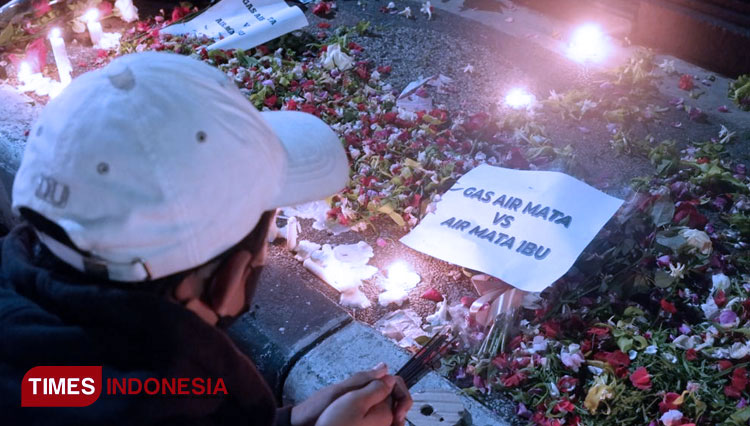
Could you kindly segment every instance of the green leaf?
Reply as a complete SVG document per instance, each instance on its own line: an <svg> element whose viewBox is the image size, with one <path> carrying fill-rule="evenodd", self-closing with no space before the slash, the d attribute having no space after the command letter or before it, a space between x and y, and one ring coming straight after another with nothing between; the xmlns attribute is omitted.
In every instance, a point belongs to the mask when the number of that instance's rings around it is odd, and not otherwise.
<svg viewBox="0 0 750 426"><path fill-rule="evenodd" d="M639 336L634 336L634 345L635 349L640 350L645 349L648 345L648 343L644 336L637 335Z"/></svg>
<svg viewBox="0 0 750 426"><path fill-rule="evenodd" d="M732 414L727 421L728 424L745 425L750 419L750 407L746 407Z"/></svg>
<svg viewBox="0 0 750 426"><path fill-rule="evenodd" d="M629 306L631 307L626 308L623 314L626 317L644 316L644 313L640 308L633 306Z"/></svg>
<svg viewBox="0 0 750 426"><path fill-rule="evenodd" d="M632 348L633 344L633 339L625 337L621 337L617 339L617 344L621 351L625 353L626 353Z"/></svg>
<svg viewBox="0 0 750 426"><path fill-rule="evenodd" d="M658 199L654 204L651 211L651 217L655 226L660 227L669 224L674 216L675 207L673 202L669 196L665 196Z"/></svg>
<svg viewBox="0 0 750 426"><path fill-rule="evenodd" d="M656 287L663 288L667 288L671 286L674 282L674 278L669 274L661 270L656 270L654 278L654 283Z"/></svg>
<svg viewBox="0 0 750 426"><path fill-rule="evenodd" d="M687 243L687 241L684 237L679 234L672 236L668 236L668 234L663 233L659 233L656 237L656 243L670 249L676 253L680 251Z"/></svg>

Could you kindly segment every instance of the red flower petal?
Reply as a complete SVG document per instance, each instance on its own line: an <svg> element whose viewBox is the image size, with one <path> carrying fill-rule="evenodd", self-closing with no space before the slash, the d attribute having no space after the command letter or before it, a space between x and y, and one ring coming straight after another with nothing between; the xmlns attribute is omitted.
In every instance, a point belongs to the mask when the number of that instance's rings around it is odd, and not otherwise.
<svg viewBox="0 0 750 426"><path fill-rule="evenodd" d="M693 78L689 75L685 74L680 77L680 79L678 85L680 89L687 91L692 90L694 87Z"/></svg>
<svg viewBox="0 0 750 426"><path fill-rule="evenodd" d="M708 220L705 216L698 211L694 202L679 202L676 206L673 222L678 224L684 222L684 224L691 228L702 229L707 224Z"/></svg>
<svg viewBox="0 0 750 426"><path fill-rule="evenodd" d="M660 303L663 310L672 314L676 314L677 312L675 305L668 301L664 299L661 299Z"/></svg>
<svg viewBox="0 0 750 426"><path fill-rule="evenodd" d="M556 412L563 412L567 413L572 412L574 411L576 407L575 406L572 402L567 399L563 399L554 406L553 410Z"/></svg>
<svg viewBox="0 0 750 426"><path fill-rule="evenodd" d="M630 376L630 380L633 385L637 388L643 390L649 390L651 387L650 375L645 367L638 367Z"/></svg>
<svg viewBox="0 0 750 426"><path fill-rule="evenodd" d="M554 338L561 332L561 327L559 323L549 320L542 324L542 330L545 336L549 338Z"/></svg>
<svg viewBox="0 0 750 426"><path fill-rule="evenodd" d="M730 385L728 385L724 387L724 393L727 397L734 398L739 398L741 395L740 391L736 389Z"/></svg>
<svg viewBox="0 0 750 426"><path fill-rule="evenodd" d="M180 20L190 12L190 8L180 6L176 6L173 10L171 16L171 21L174 22Z"/></svg>
<svg viewBox="0 0 750 426"><path fill-rule="evenodd" d="M685 356L688 361L694 361L696 358L697 360L697 352L696 350L691 348L687 350Z"/></svg>
<svg viewBox="0 0 750 426"><path fill-rule="evenodd" d="M733 365L733 363L731 361L727 360L719 360L717 364L719 371L723 371L728 369L732 367Z"/></svg>
<svg viewBox="0 0 750 426"><path fill-rule="evenodd" d="M742 368L738 368L734 370L731 381L731 386L739 391L743 390L747 387L748 381L747 371L743 366Z"/></svg>
<svg viewBox="0 0 750 426"><path fill-rule="evenodd" d="M317 24L317 27L323 29L327 29L331 27L331 24L327 22L321 22Z"/></svg>
<svg viewBox="0 0 750 426"><path fill-rule="evenodd" d="M462 297L461 297L460 301L463 306L469 308L473 303L476 299L477 298L466 296Z"/></svg>
<svg viewBox="0 0 750 426"><path fill-rule="evenodd" d="M33 73L42 71L46 64L46 59L48 50L44 38L39 38L28 44L25 55Z"/></svg>
<svg viewBox="0 0 750 426"><path fill-rule="evenodd" d="M565 392L572 392L575 388L578 383L578 379L567 375L559 379L557 385L560 391Z"/></svg>
<svg viewBox="0 0 750 426"><path fill-rule="evenodd" d="M528 161L521 152L519 148L513 147L508 154L505 164L506 165L511 168L524 170L528 169L530 165Z"/></svg>
<svg viewBox="0 0 750 426"><path fill-rule="evenodd" d="M321 1L314 6L312 10L312 13L319 16L324 16L330 13L331 9L331 4L328 2Z"/></svg>
<svg viewBox="0 0 750 426"><path fill-rule="evenodd" d="M587 334L590 334L598 336L604 336L609 334L610 330L609 328L605 327L591 327L587 332Z"/></svg>
<svg viewBox="0 0 750 426"><path fill-rule="evenodd" d="M627 367L631 364L628 355L619 350L611 352L600 352L594 355L595 360L605 361L615 368L622 367Z"/></svg>
<svg viewBox="0 0 750 426"><path fill-rule="evenodd" d="M97 10L98 8L101 17L105 17L110 15L111 14L113 9L113 5L111 2L107 1L103 1L97 5Z"/></svg>
<svg viewBox="0 0 750 426"><path fill-rule="evenodd" d="M726 304L727 300L725 293L723 290L719 290L714 297L714 302L715 302L717 306L722 307Z"/></svg>
<svg viewBox="0 0 750 426"><path fill-rule="evenodd" d="M31 3L34 10L34 15L38 18L44 15L52 9L50 5L49 0L38 0Z"/></svg>
<svg viewBox="0 0 750 426"><path fill-rule="evenodd" d="M286 110L290 110L293 111L297 110L297 104L293 99L289 99L286 104L285 107Z"/></svg>
<svg viewBox="0 0 750 426"><path fill-rule="evenodd" d="M432 301L437 302L443 301L444 299L441 293L437 290L433 288L430 288L420 296L424 299Z"/></svg>
<svg viewBox="0 0 750 426"><path fill-rule="evenodd" d="M679 405L673 403L681 396L678 394L673 392L669 392L664 395L662 402L659 403L659 409L662 414L670 410L678 409Z"/></svg>
<svg viewBox="0 0 750 426"><path fill-rule="evenodd" d="M526 378L523 372L517 372L507 376L501 379L502 384L506 387L513 387L517 386L525 380Z"/></svg>
<svg viewBox="0 0 750 426"><path fill-rule="evenodd" d="M270 108L273 108L276 104L277 100L277 96L275 94L268 97L264 100L264 105L265 105Z"/></svg>

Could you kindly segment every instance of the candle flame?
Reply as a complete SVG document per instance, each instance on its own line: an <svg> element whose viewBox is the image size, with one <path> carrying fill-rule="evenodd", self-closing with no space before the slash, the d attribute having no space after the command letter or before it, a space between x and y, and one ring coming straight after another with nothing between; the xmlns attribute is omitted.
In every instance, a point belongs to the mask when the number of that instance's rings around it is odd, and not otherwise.
<svg viewBox="0 0 750 426"><path fill-rule="evenodd" d="M408 276L408 274L412 273L411 268L403 261L397 261L388 267L388 278L393 280L400 281L404 278Z"/></svg>
<svg viewBox="0 0 750 426"><path fill-rule="evenodd" d="M421 278L405 261L397 261L389 266L387 269L387 287L393 287L402 288L406 290L413 288L420 282Z"/></svg>
<svg viewBox="0 0 750 426"><path fill-rule="evenodd" d="M99 18L99 13L98 9L94 8L93 8L91 9L90 9L85 13L84 18L87 22L93 22L98 20Z"/></svg>
<svg viewBox="0 0 750 426"><path fill-rule="evenodd" d="M608 46L605 35L599 26L592 24L585 24L577 29L572 35L568 51L568 56L572 59L578 62L587 62L585 61L598 62L604 60L608 52Z"/></svg>
<svg viewBox="0 0 750 426"><path fill-rule="evenodd" d="M61 31L59 27L55 27L51 29L48 35L49 38L51 39L56 38L60 38L61 36Z"/></svg>
<svg viewBox="0 0 750 426"><path fill-rule="evenodd" d="M505 98L505 104L514 109L518 109L527 108L534 102L534 96L522 88L512 88L508 93Z"/></svg>

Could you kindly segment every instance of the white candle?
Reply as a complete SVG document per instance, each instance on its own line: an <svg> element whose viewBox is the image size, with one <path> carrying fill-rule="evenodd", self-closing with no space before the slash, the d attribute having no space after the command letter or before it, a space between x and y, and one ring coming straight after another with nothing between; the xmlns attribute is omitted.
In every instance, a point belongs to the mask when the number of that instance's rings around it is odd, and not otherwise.
<svg viewBox="0 0 750 426"><path fill-rule="evenodd" d="M59 28L53 28L49 34L49 38L58 72L61 84L64 87L68 85L71 80L72 66L66 51L64 39L61 36L61 32Z"/></svg>
<svg viewBox="0 0 750 426"><path fill-rule="evenodd" d="M99 13L97 9L91 9L83 16L87 23L87 27L89 32L91 41L94 46L98 45L102 37L103 32L101 23L98 21L99 17Z"/></svg>
<svg viewBox="0 0 750 426"><path fill-rule="evenodd" d="M17 74L17 77L20 82L25 85L30 81L32 74L31 67L28 62L23 61L19 66Z"/></svg>

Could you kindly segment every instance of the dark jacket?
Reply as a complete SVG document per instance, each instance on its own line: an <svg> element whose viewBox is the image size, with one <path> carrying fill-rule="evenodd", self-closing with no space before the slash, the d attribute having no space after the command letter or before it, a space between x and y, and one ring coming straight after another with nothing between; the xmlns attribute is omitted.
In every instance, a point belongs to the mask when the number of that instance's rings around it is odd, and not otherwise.
<svg viewBox="0 0 750 426"><path fill-rule="evenodd" d="M273 395L252 362L244 356L221 330L205 323L195 314L151 291L135 288L124 289L108 284L98 285L71 271L61 272L49 265L52 255L39 243L30 227L22 224L0 241L0 414L2 424L45 425L82 425L95 424L118 425L176 424L183 425L283 425L289 422L290 408L277 411ZM94 365L103 367L103 378L158 378L182 377L223 378L228 395L200 396L173 396L107 395L105 390L93 405L83 408L21 408L21 385L24 374L34 366Z"/></svg>

